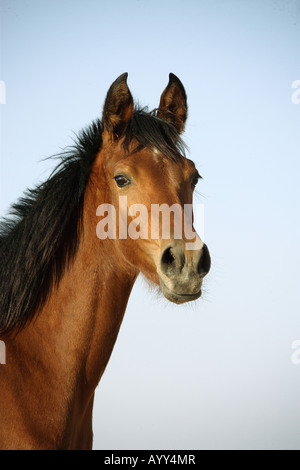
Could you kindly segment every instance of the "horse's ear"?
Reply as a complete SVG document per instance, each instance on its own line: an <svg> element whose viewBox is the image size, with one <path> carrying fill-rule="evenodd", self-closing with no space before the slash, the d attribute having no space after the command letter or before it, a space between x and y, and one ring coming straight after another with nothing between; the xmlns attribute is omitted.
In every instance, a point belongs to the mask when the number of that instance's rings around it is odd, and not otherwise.
<svg viewBox="0 0 300 470"><path fill-rule="evenodd" d="M174 74L170 73L169 76L169 82L161 97L158 113L158 117L159 116L168 120L175 126L178 132L182 132L184 128L187 117L187 98L185 90L181 82Z"/></svg>
<svg viewBox="0 0 300 470"><path fill-rule="evenodd" d="M133 99L127 84L128 73L124 73L116 79L114 83L111 86L107 94L103 111L103 120L104 128L114 137L121 137L131 117L133 109Z"/></svg>

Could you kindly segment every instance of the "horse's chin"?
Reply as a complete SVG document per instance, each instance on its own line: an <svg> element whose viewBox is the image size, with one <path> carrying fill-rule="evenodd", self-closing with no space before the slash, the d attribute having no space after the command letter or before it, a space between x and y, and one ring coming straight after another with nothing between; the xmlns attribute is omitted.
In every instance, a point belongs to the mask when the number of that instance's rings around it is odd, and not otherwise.
<svg viewBox="0 0 300 470"><path fill-rule="evenodd" d="M201 289L195 293L176 292L168 288L162 280L160 280L160 282L161 290L164 296L167 300L176 304L183 304L189 302L194 301L200 298L202 293Z"/></svg>

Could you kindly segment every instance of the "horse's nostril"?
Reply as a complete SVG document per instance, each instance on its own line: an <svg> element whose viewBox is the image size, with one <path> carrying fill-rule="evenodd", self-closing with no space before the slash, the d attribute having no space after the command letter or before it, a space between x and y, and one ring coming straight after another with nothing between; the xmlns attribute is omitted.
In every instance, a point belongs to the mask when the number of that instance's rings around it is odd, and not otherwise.
<svg viewBox="0 0 300 470"><path fill-rule="evenodd" d="M163 272L164 273L168 275L169 274L175 274L175 273L180 271L180 269L184 266L185 262L185 258L184 253L178 252L178 251L177 247L168 247L164 252L161 259L161 268Z"/></svg>
<svg viewBox="0 0 300 470"><path fill-rule="evenodd" d="M198 273L204 277L209 271L211 266L211 259L207 245L204 244L198 266Z"/></svg>
<svg viewBox="0 0 300 470"><path fill-rule="evenodd" d="M165 273L170 270L170 268L174 267L175 262L175 258L172 252L171 246L164 251L164 252L161 259L161 266L163 270Z"/></svg>

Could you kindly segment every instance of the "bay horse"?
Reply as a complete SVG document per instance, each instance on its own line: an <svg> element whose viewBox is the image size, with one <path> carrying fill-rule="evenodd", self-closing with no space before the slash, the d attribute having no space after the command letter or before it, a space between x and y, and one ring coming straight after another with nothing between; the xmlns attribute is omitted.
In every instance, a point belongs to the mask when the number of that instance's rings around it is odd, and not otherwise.
<svg viewBox="0 0 300 470"><path fill-rule="evenodd" d="M104 237L100 241L96 234L98 204L110 204L119 210L120 196L126 197L128 208L137 202L149 208L153 204L181 205L191 204L194 188L200 176L193 162L186 157L184 144L180 136L184 129L187 116L187 101L185 89L175 74L170 74L168 84L161 96L159 107L152 112L135 107L125 73L112 84L105 99L102 120L98 119L79 134L74 146L62 153L59 165L45 182L27 192L12 208L10 216L1 222L0 230L0 338L6 348L6 365L0 364L0 450L91 450L93 441L92 414L95 390L110 358L122 321L130 293L138 274L142 273L149 281L158 285L167 299L178 304L200 298L203 279L210 269L210 255L207 247L193 230L198 249L186 249L185 238L177 239L173 236L174 217L171 221L171 231L168 240L160 234L155 240L148 237Z"/></svg>

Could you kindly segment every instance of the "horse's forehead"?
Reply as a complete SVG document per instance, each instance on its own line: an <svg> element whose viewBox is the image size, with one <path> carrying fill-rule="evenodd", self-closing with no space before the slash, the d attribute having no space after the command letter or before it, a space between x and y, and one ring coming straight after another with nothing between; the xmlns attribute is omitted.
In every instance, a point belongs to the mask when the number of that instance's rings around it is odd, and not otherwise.
<svg viewBox="0 0 300 470"><path fill-rule="evenodd" d="M157 174L157 175L162 177L168 174L177 175L178 178L183 177L195 171L195 165L193 161L183 156L181 157L176 156L173 161L156 150L143 149L140 151L124 155L119 154L119 158L115 159L114 164L115 168L121 166L132 170L137 173Z"/></svg>

